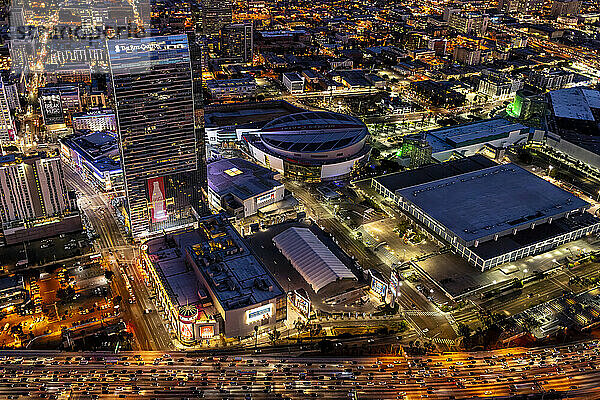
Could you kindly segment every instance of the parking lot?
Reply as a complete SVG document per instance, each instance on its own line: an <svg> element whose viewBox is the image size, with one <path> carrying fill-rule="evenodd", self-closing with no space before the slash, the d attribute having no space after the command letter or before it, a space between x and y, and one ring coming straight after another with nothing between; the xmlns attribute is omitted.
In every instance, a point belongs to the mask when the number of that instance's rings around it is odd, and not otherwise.
<svg viewBox="0 0 600 400"><path fill-rule="evenodd" d="M20 309L14 308L0 320L0 345L7 347L26 346L31 340L33 345L39 338L46 337L44 346L59 346L62 329L76 328L86 324L91 325L113 317L119 313L114 307L109 282L104 274L104 270L98 262L89 261L85 263L78 262L66 267L62 267L52 271L41 272L39 278L35 275L30 275L26 278L26 286L31 298L30 306Z"/></svg>
<svg viewBox="0 0 600 400"><path fill-rule="evenodd" d="M82 232L77 233L65 234L51 238L27 242L26 243L0 247L0 258L2 261L3 272L7 272L12 273L22 271L25 267L40 266L75 257L91 252L91 244L86 234Z"/></svg>

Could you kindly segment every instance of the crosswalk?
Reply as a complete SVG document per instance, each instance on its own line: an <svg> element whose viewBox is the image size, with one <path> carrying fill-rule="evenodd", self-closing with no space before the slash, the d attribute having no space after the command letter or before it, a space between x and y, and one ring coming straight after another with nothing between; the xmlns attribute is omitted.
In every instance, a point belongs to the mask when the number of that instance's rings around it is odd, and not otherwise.
<svg viewBox="0 0 600 400"><path fill-rule="evenodd" d="M434 311L423 311L413 310L404 311L405 316L406 315L413 316L442 316L444 315L440 312Z"/></svg>
<svg viewBox="0 0 600 400"><path fill-rule="evenodd" d="M438 344L444 344L449 346L453 346L456 344L455 341L456 340L444 338L434 338L430 340Z"/></svg>

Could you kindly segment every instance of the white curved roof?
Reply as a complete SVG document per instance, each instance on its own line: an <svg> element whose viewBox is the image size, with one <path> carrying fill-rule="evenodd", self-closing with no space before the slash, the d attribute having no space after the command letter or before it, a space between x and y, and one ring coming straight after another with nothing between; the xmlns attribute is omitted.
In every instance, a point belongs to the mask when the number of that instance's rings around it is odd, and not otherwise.
<svg viewBox="0 0 600 400"><path fill-rule="evenodd" d="M310 285L316 293L328 284L344 278L357 279L354 275L322 242L307 228L292 227L274 237L273 240L276 246Z"/></svg>

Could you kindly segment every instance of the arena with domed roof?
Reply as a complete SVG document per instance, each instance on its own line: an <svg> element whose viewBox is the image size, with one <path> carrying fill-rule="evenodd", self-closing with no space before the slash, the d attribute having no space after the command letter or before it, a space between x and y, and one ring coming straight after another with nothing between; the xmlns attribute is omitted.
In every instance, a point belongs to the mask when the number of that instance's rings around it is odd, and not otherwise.
<svg viewBox="0 0 600 400"><path fill-rule="evenodd" d="M370 149L366 142L369 133L365 124L357 118L342 114L325 111L305 111L279 117L264 125L261 129L245 133L242 138L247 142L251 154L257 161L265 166L282 172L284 176L310 182L339 179L351 175L360 165L368 160Z"/></svg>

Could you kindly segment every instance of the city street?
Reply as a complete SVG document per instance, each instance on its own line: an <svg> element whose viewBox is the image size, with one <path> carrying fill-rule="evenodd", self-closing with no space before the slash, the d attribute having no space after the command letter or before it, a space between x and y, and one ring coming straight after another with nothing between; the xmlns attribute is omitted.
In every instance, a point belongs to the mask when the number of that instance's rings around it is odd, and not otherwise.
<svg viewBox="0 0 600 400"><path fill-rule="evenodd" d="M293 182L286 182L287 187L304 205L308 215L312 217L323 229L334 237L341 248L354 257L364 270L372 268L378 270L388 277L392 269L380 259L377 252L373 253L366 250L362 243L353 237L353 232L337 217L332 214L328 209L303 187ZM407 284L400 287L400 295L397 300L401 311L410 310L410 314L405 314L406 318L423 338L434 338L454 340L456 336L454 329L444 314L420 292L419 292Z"/></svg>
<svg viewBox="0 0 600 400"><path fill-rule="evenodd" d="M89 219L92 225L99 236L96 245L114 274L113 286L122 299L123 317L127 324L132 327L139 349L172 349L173 345L169 333L166 329L158 312L144 314L145 309L155 309L150 298L149 289L134 264L136 249L128 243L111 210L108 199L68 167L64 167L66 181L79 192L79 205ZM126 281L132 286L135 299L133 305L129 302L131 298ZM135 278L130 280L129 276Z"/></svg>

